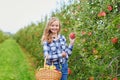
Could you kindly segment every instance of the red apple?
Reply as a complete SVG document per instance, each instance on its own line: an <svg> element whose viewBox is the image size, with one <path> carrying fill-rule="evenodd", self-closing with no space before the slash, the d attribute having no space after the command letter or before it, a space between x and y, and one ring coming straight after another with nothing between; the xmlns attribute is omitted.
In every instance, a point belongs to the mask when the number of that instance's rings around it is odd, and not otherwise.
<svg viewBox="0 0 120 80"><path fill-rule="evenodd" d="M103 11L99 13L98 16L99 17L106 16L106 12Z"/></svg>
<svg viewBox="0 0 120 80"><path fill-rule="evenodd" d="M114 38L111 39L111 40L113 44L117 43L118 42L118 38L116 37Z"/></svg>
<svg viewBox="0 0 120 80"><path fill-rule="evenodd" d="M61 73L59 70L55 69L56 72Z"/></svg>
<svg viewBox="0 0 120 80"><path fill-rule="evenodd" d="M113 11L111 10L113 9L111 5L107 5L109 6L107 7L109 11Z"/></svg>
<svg viewBox="0 0 120 80"><path fill-rule="evenodd" d="M70 68L68 68L68 74L70 75L72 72Z"/></svg>
<svg viewBox="0 0 120 80"><path fill-rule="evenodd" d="M73 32L71 33L70 33L69 37L72 39L74 39L76 36L74 32Z"/></svg>
<svg viewBox="0 0 120 80"><path fill-rule="evenodd" d="M116 77L111 80L118 80L118 78Z"/></svg>

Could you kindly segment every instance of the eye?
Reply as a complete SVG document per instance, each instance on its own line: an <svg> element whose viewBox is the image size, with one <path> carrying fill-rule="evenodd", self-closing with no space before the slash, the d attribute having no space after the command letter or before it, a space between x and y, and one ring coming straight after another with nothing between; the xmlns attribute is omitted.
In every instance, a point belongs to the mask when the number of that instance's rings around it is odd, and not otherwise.
<svg viewBox="0 0 120 80"><path fill-rule="evenodd" d="M50 25L53 27L59 27L59 25Z"/></svg>
<svg viewBox="0 0 120 80"><path fill-rule="evenodd" d="M56 25L56 27L59 27L59 25Z"/></svg>

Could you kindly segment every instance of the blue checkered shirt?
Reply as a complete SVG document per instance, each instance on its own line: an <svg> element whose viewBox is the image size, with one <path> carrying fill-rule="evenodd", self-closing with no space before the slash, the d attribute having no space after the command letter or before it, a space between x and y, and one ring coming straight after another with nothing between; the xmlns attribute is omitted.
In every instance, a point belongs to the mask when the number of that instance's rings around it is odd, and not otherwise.
<svg viewBox="0 0 120 80"><path fill-rule="evenodd" d="M66 42L66 38L62 35L60 35L59 33L58 38L56 41L54 38L52 43L49 43L45 41L43 42L43 46L44 56L45 58L48 54L49 56L49 57L46 61L46 63L50 65L50 64L55 63L53 64L65 63L63 62L68 61L68 59L72 52L73 46L74 45L70 45L68 46ZM62 57L62 53L63 51L67 53L67 56L66 57Z"/></svg>

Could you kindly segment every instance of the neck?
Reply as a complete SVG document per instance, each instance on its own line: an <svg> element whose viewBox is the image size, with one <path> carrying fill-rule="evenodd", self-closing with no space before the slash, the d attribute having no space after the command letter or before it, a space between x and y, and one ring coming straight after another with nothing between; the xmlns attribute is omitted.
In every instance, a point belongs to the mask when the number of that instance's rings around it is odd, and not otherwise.
<svg viewBox="0 0 120 80"><path fill-rule="evenodd" d="M53 34L52 37L53 39L57 39L58 35L57 34Z"/></svg>

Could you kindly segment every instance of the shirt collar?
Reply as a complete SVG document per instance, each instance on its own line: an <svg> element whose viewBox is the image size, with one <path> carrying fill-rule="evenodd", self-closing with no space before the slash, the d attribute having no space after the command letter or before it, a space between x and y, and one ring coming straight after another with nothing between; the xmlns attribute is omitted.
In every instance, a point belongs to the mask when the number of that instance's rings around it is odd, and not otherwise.
<svg viewBox="0 0 120 80"><path fill-rule="evenodd" d="M58 41L56 40L60 39L60 34L58 34L58 39L53 39L53 41Z"/></svg>

